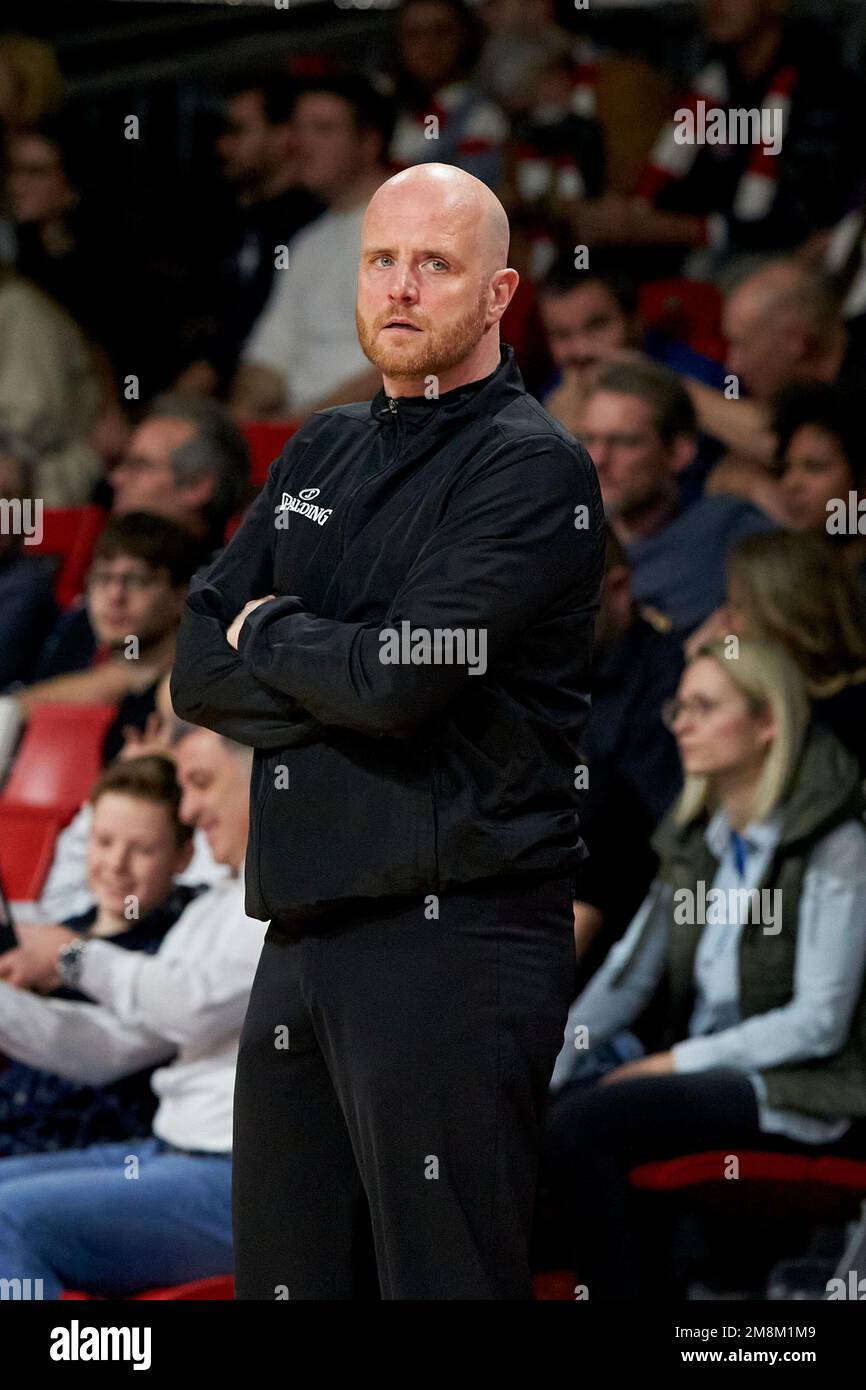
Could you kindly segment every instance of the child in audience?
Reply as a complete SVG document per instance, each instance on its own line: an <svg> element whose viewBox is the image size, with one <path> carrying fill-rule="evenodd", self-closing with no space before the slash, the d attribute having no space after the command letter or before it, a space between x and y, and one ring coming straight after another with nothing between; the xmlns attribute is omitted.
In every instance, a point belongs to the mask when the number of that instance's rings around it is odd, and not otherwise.
<svg viewBox="0 0 866 1390"><path fill-rule="evenodd" d="M88 911L64 918L62 924L88 938L103 938L124 949L152 954L198 890L175 882L175 875L186 868L192 856L192 828L179 819L180 793L171 759L149 755L114 764L101 775L90 796L92 814L87 857L88 881L95 903ZM21 1062L10 1061L0 1073L0 1157L72 1148L149 1133L156 1100L150 1086L151 1067L103 1086L83 1085ZM0 955L0 978L20 987L46 986L51 983L31 978L23 951L15 949ZM86 995L59 984L49 991L56 998L82 1000Z"/></svg>

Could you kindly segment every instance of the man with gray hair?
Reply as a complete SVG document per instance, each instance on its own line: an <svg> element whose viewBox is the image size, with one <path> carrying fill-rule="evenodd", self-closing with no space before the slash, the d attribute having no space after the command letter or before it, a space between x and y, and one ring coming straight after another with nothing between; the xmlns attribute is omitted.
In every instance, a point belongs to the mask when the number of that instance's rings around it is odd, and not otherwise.
<svg viewBox="0 0 866 1390"><path fill-rule="evenodd" d="M131 437L123 459L113 468L108 480L114 492L112 511L118 514L143 511L165 516L179 523L211 551L224 545L226 523L247 502L250 479L248 450L243 437L226 408L214 401L175 393L157 396Z"/></svg>

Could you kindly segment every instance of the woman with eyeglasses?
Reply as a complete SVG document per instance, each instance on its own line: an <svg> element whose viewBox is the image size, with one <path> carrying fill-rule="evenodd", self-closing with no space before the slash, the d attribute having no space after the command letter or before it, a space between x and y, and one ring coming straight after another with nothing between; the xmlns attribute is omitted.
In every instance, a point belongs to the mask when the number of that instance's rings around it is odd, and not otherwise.
<svg viewBox="0 0 866 1390"><path fill-rule="evenodd" d="M660 860L657 877L629 929L572 1007L552 1080L543 1179L566 1215L577 1276L594 1301L682 1296L685 1271L672 1272L656 1237L650 1244L628 1173L638 1163L718 1151L718 1181L734 1176L741 1151L779 1149L798 1153L866 1151L866 832L858 762L829 731L810 724L804 677L780 646L732 637L693 651L667 716L679 747L685 778L683 791L652 839ZM665 1016L657 1050L610 1069L609 1058L641 1051L629 1032L662 986Z"/></svg>

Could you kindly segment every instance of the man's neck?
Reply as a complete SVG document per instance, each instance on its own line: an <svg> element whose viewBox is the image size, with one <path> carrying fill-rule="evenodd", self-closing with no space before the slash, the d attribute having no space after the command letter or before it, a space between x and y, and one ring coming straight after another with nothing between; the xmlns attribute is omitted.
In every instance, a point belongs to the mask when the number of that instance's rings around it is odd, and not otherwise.
<svg viewBox="0 0 866 1390"><path fill-rule="evenodd" d="M409 378L383 377L383 387L388 397L408 397L424 395L431 375L435 376L438 396L493 375L500 365L501 353L498 329L492 329L480 341L469 355L454 367L441 373L435 373Z"/></svg>
<svg viewBox="0 0 866 1390"><path fill-rule="evenodd" d="M659 499L637 512L630 513L626 516L617 516L612 518L612 525L617 537L624 546L639 540L645 539L655 534L674 516L677 506L676 495Z"/></svg>
<svg viewBox="0 0 866 1390"><path fill-rule="evenodd" d="M89 937L105 938L117 936L129 929L131 922L122 915L99 909L95 920L88 932Z"/></svg>
<svg viewBox="0 0 866 1390"><path fill-rule="evenodd" d="M781 42L782 28L781 21L776 18L769 18L761 28L735 48L734 66L742 77L748 80L756 80L769 70Z"/></svg>

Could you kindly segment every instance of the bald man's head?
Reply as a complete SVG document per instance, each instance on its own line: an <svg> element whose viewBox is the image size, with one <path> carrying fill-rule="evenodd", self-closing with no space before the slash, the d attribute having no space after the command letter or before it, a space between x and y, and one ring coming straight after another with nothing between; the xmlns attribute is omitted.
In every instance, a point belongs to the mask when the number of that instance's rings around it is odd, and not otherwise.
<svg viewBox="0 0 866 1390"><path fill-rule="evenodd" d="M724 328L728 343L728 361L734 373L741 377L751 394L763 399L768 399L800 377L814 357L825 352L839 333L840 323L837 301L818 276L808 268L791 259L778 259L746 277L729 295L724 312Z"/></svg>
<svg viewBox="0 0 866 1390"><path fill-rule="evenodd" d="M474 236L490 273L507 267L510 233L507 215L501 202L487 185L458 167L439 163L415 165L395 175L380 186L368 205L367 216L379 215L383 209L385 216L413 204L420 215L430 218L439 216L461 220L467 236Z"/></svg>
<svg viewBox="0 0 866 1390"><path fill-rule="evenodd" d="M503 205L487 186L461 169L445 164L422 164L403 171L381 184L368 205L363 227L357 310L358 333L363 350L386 378L403 383L407 393L413 393L415 383L430 375L445 376L490 359L492 342L498 364L498 323L518 283L517 273L507 268L509 225ZM398 318L410 327L390 326Z"/></svg>

